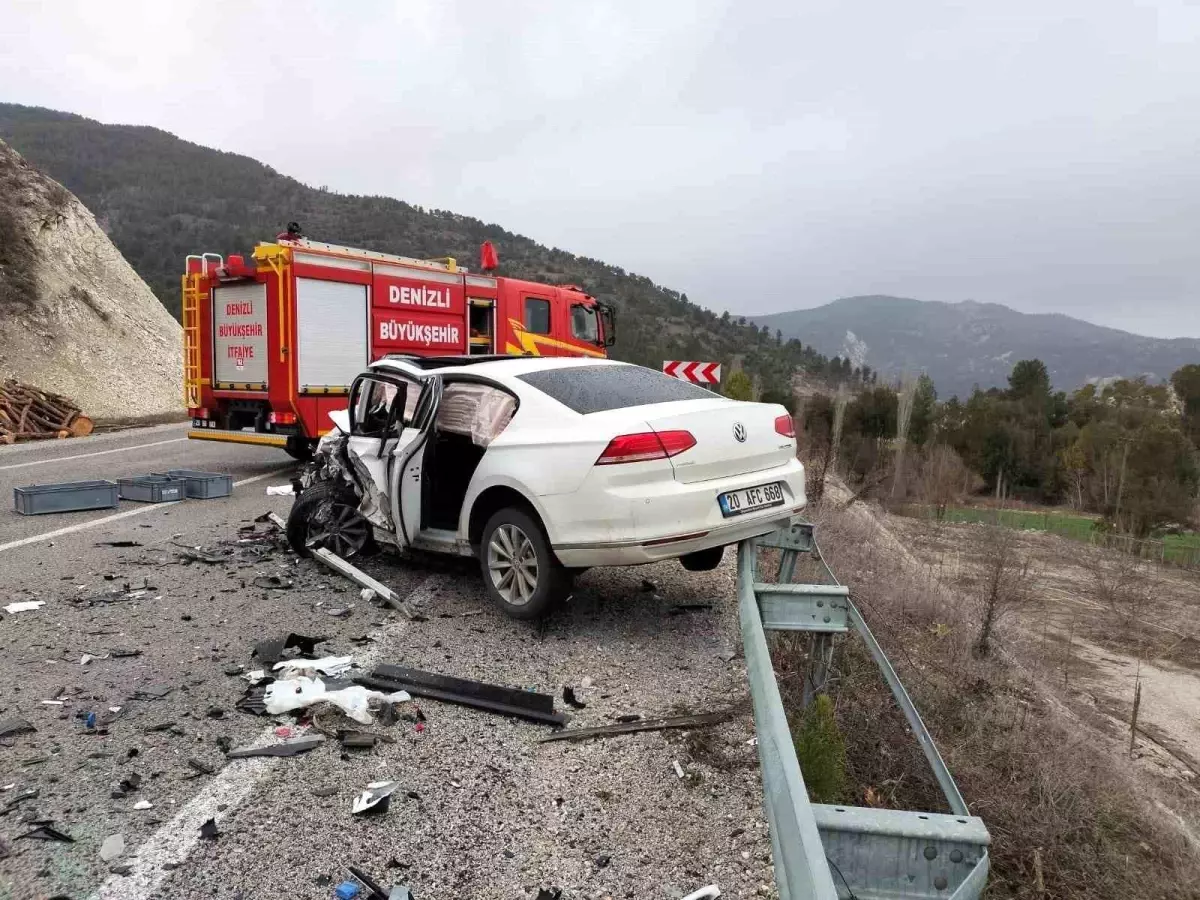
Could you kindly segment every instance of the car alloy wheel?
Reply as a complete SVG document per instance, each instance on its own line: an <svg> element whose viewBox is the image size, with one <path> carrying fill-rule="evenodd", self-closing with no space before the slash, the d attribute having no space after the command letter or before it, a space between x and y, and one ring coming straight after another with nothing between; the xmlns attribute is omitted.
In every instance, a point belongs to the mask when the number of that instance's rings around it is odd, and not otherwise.
<svg viewBox="0 0 1200 900"><path fill-rule="evenodd" d="M369 536L368 522L357 510L347 505L334 501L330 501L319 506L310 520L308 536L306 542L308 546L322 547L343 558L348 558L357 554L366 546Z"/></svg>
<svg viewBox="0 0 1200 900"><path fill-rule="evenodd" d="M525 606L530 602L537 588L539 570L536 551L531 540L521 528L511 523L505 523L496 528L488 545L488 567L493 586L506 602L516 607Z"/></svg>

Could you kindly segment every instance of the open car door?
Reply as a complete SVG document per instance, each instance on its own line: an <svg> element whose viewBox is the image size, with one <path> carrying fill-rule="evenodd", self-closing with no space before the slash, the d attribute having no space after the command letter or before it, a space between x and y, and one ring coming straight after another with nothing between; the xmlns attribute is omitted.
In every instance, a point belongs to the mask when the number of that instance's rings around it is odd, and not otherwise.
<svg viewBox="0 0 1200 900"><path fill-rule="evenodd" d="M396 531L389 498L390 474L394 458L419 436L411 426L417 402L424 386L419 382L402 377L374 373L357 377L351 389L347 414L349 433L346 446L347 452L354 462L359 482L366 481L361 512L375 526L391 532Z"/></svg>
<svg viewBox="0 0 1200 900"><path fill-rule="evenodd" d="M411 418L411 424L405 428L402 438L392 450L387 475L391 517L395 524L396 545L403 550L411 545L421 529L422 515L421 505L424 451L433 428L442 397L443 385L441 377L435 375L423 379Z"/></svg>

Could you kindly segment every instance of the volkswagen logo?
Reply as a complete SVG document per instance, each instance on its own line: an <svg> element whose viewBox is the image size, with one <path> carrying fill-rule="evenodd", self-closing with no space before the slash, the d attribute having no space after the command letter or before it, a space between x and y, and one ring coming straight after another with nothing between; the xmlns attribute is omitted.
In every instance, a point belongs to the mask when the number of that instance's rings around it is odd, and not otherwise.
<svg viewBox="0 0 1200 900"><path fill-rule="evenodd" d="M745 426L739 422L734 424L733 429L733 435L736 441L743 444L747 438Z"/></svg>

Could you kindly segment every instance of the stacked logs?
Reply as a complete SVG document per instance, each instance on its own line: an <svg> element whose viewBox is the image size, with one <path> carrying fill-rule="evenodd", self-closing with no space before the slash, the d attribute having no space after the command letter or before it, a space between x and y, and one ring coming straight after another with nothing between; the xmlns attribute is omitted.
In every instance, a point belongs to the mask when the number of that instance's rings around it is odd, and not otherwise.
<svg viewBox="0 0 1200 900"><path fill-rule="evenodd" d="M0 444L11 444L16 441L86 436L92 432L94 425L93 420L82 414L77 406L66 397L9 379L0 386Z"/></svg>

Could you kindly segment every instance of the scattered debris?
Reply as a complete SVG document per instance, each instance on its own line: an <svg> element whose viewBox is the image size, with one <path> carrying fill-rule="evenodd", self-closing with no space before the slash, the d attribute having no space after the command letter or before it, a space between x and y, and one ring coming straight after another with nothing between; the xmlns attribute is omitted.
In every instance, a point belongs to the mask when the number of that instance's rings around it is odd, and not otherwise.
<svg viewBox="0 0 1200 900"><path fill-rule="evenodd" d="M377 897L388 898L382 887L363 871L354 866L348 865L347 868L351 873L356 878L372 892L372 900Z"/></svg>
<svg viewBox="0 0 1200 900"><path fill-rule="evenodd" d="M31 839L72 843L74 842L74 838L54 828L49 823L43 823L32 830L23 834L19 835L14 839Z"/></svg>
<svg viewBox="0 0 1200 900"><path fill-rule="evenodd" d="M656 591L658 587L657 583L650 579L643 579L641 586L641 591L648 593Z"/></svg>
<svg viewBox="0 0 1200 900"><path fill-rule="evenodd" d="M139 811L148 810L154 807L150 801L145 800L141 800L134 804L133 809Z"/></svg>
<svg viewBox="0 0 1200 900"><path fill-rule="evenodd" d="M595 866L598 868L605 868L611 863L611 857L607 855L599 855L595 861Z"/></svg>
<svg viewBox="0 0 1200 900"><path fill-rule="evenodd" d="M215 840L219 837L220 832L213 818L209 818L200 827L199 832L201 839Z"/></svg>
<svg viewBox="0 0 1200 900"><path fill-rule="evenodd" d="M261 642L255 646L252 655L262 664L267 666L272 665L280 660L287 649L296 649L302 656L311 656L315 651L316 645L327 641L327 637L312 637L290 633L284 637Z"/></svg>
<svg viewBox="0 0 1200 900"><path fill-rule="evenodd" d="M543 888L539 889L536 900L560 900L562 893L562 889L555 887L549 889Z"/></svg>
<svg viewBox="0 0 1200 900"><path fill-rule="evenodd" d="M279 743L254 747L245 747L232 750L227 754L229 759L241 759L255 757L291 757L311 750L324 742L325 738L320 735L312 735L284 741Z"/></svg>
<svg viewBox="0 0 1200 900"><path fill-rule="evenodd" d="M109 541L104 541L96 542L94 546L105 546L117 548L135 548L144 546L142 543L134 540L113 540Z"/></svg>
<svg viewBox="0 0 1200 900"><path fill-rule="evenodd" d="M678 760L673 760L672 763L673 768L679 779L683 779L686 777L683 769Z"/></svg>
<svg viewBox="0 0 1200 900"><path fill-rule="evenodd" d="M348 730L342 730L337 733L342 749L371 749L380 741L377 735L367 732Z"/></svg>
<svg viewBox="0 0 1200 900"><path fill-rule="evenodd" d="M571 707L575 709L581 709L586 708L587 704L579 700L574 691L573 687L569 686L565 686L563 690L562 697L563 701Z"/></svg>
<svg viewBox="0 0 1200 900"><path fill-rule="evenodd" d="M719 888L716 884L712 884L698 890L681 899L684 900L712 900L721 896L721 892Z"/></svg>
<svg viewBox="0 0 1200 900"><path fill-rule="evenodd" d="M134 772L125 777L119 782L118 789L125 793L129 793L136 792L140 786L142 779L138 773Z"/></svg>
<svg viewBox="0 0 1200 900"><path fill-rule="evenodd" d="M172 721L169 721L146 727L143 731L145 733L150 733L168 731L175 727L176 722Z"/></svg>
<svg viewBox="0 0 1200 900"><path fill-rule="evenodd" d="M113 658L125 658L141 656L143 651L139 649L114 649L109 651L109 656Z"/></svg>
<svg viewBox="0 0 1200 900"><path fill-rule="evenodd" d="M123 835L119 834L106 836L102 844L100 850L100 856L102 860L107 863L112 861L123 855L125 847Z"/></svg>
<svg viewBox="0 0 1200 900"><path fill-rule="evenodd" d="M290 677L315 672L334 677L343 674L351 668L353 658L349 656L343 657L325 657L318 659L300 659L280 661L273 666L273 671L283 670L284 677Z"/></svg>
<svg viewBox="0 0 1200 900"><path fill-rule="evenodd" d="M335 786L326 786L312 789L311 793L315 797L323 798L333 796L338 793L338 788Z"/></svg>
<svg viewBox="0 0 1200 900"><path fill-rule="evenodd" d="M363 588L359 595L362 600L366 602L371 602L376 598L377 594L372 588Z"/></svg>
<svg viewBox="0 0 1200 900"><path fill-rule="evenodd" d="M37 798L40 791L36 788L29 788L13 796L6 803L1 814L5 815L19 804L27 800Z"/></svg>
<svg viewBox="0 0 1200 900"><path fill-rule="evenodd" d="M386 812L390 802L390 796L399 786L397 782L387 781L369 783L364 791L355 798L352 804L352 814L360 814L366 812L374 814Z"/></svg>
<svg viewBox="0 0 1200 900"><path fill-rule="evenodd" d="M633 723L641 720L641 714L624 714L617 717L617 721L620 723Z"/></svg>
<svg viewBox="0 0 1200 900"><path fill-rule="evenodd" d="M386 693L354 684L347 687L329 690L322 679L299 676L295 678L277 680L266 686L263 696L263 705L266 713L276 715L326 702L335 705L360 724L371 724L373 720L369 707L369 701L374 698L390 703L411 700L410 695L402 688L392 689Z"/></svg>
<svg viewBox="0 0 1200 900"><path fill-rule="evenodd" d="M736 658L736 652L731 648L725 648L717 653L718 658L722 660L723 662L728 663Z"/></svg>
<svg viewBox="0 0 1200 900"><path fill-rule="evenodd" d="M568 719L565 715L554 711L553 699L550 695L463 679L387 664L376 667L371 677L359 677L354 680L360 684L385 690L402 690L416 695L553 725L564 725Z"/></svg>
<svg viewBox="0 0 1200 900"><path fill-rule="evenodd" d="M333 570L355 582L362 587L373 590L379 597L410 618L414 616L415 612L398 594L325 548L311 548L312 557L317 559Z"/></svg>
<svg viewBox="0 0 1200 900"><path fill-rule="evenodd" d="M38 600L36 601L28 601L14 602L9 604L4 607L5 611L10 614L20 612L36 610L45 605L45 601Z"/></svg>
<svg viewBox="0 0 1200 900"><path fill-rule="evenodd" d="M205 775L212 775L216 772L213 767L195 757L189 757L187 761L187 765L198 773Z"/></svg>
<svg viewBox="0 0 1200 900"><path fill-rule="evenodd" d="M24 733L36 732L37 729L31 723L26 720L15 718L12 718L0 721L0 739Z"/></svg>
<svg viewBox="0 0 1200 900"><path fill-rule="evenodd" d="M220 707L213 706L208 708L206 711L206 717L212 719L219 719L223 718L225 714L225 710Z"/></svg>
<svg viewBox="0 0 1200 900"><path fill-rule="evenodd" d="M252 584L256 587L273 590L289 590L294 587L294 583L290 580L284 579L277 575L260 575L253 580Z"/></svg>
<svg viewBox="0 0 1200 900"><path fill-rule="evenodd" d="M176 555L186 562L199 562L211 565L223 564L228 561L226 557L210 553L197 548L186 547L176 544L178 548Z"/></svg>
<svg viewBox="0 0 1200 900"><path fill-rule="evenodd" d="M731 708L718 712L654 719L638 720L603 726L562 730L540 738L538 742L584 739L594 737L602 737L648 731L711 726L724 723L734 716L738 708Z"/></svg>
<svg viewBox="0 0 1200 900"><path fill-rule="evenodd" d="M271 485L266 487L266 496L291 496L295 493L294 486L290 485Z"/></svg>
<svg viewBox="0 0 1200 900"><path fill-rule="evenodd" d="M350 881L346 881L339 884L335 889L334 893L338 900L353 900L360 892L358 885Z"/></svg>
<svg viewBox="0 0 1200 900"><path fill-rule="evenodd" d="M150 701L162 699L168 695L173 689L171 686L159 684L137 689L130 698L135 700Z"/></svg>
<svg viewBox="0 0 1200 900"><path fill-rule="evenodd" d="M349 606L345 607L338 607L330 608L325 610L326 614L332 617L344 618L350 614L353 610L353 606Z"/></svg>
<svg viewBox="0 0 1200 900"><path fill-rule="evenodd" d="M264 670L259 669L246 672L242 672L240 677L248 681L253 686L266 679L266 675Z"/></svg>

